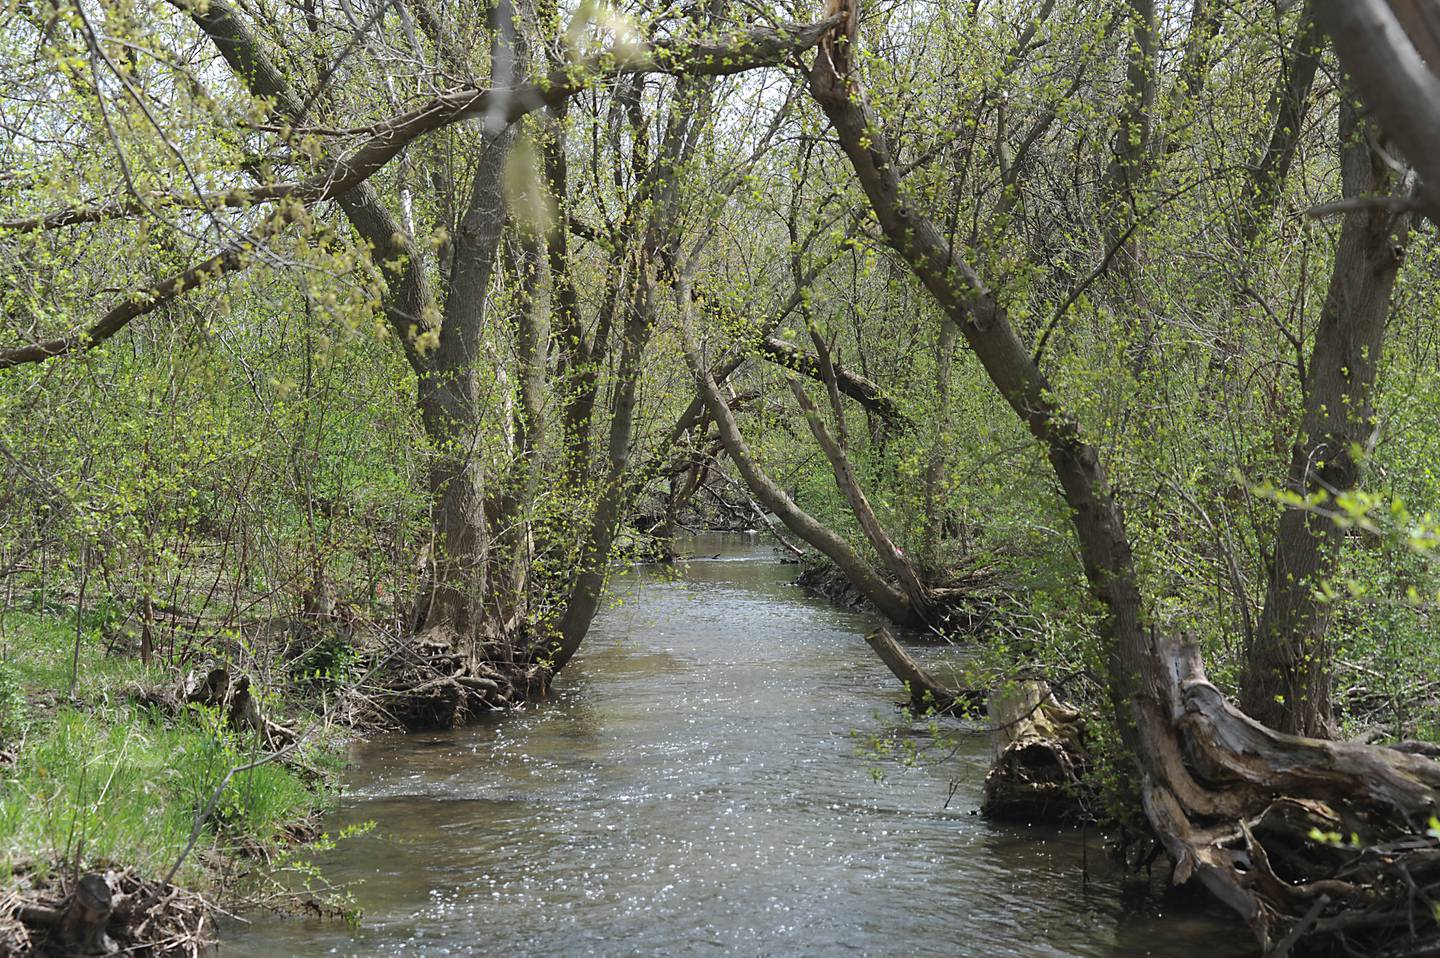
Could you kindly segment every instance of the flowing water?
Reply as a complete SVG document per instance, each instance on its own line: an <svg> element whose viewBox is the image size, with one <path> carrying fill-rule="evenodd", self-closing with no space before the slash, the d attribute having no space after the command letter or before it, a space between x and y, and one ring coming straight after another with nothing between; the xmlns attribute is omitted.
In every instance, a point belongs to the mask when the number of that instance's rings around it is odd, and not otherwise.
<svg viewBox="0 0 1440 958"><path fill-rule="evenodd" d="M328 879L351 883L365 916L362 925L267 917L227 929L223 958L253 955L704 955L1193 956L1219 958L1250 953L1244 931L1220 914L1173 909L1152 891L1107 872L1097 837L991 825L975 815L990 747L983 734L968 735L954 756L912 767L859 755L857 746L878 736L925 745L930 733L895 709L899 687L862 641L870 621L805 597L790 584L795 572L752 536L701 536L690 543L698 557L671 570L636 570L616 582L613 598L549 702L451 733L380 738L357 748L345 798L329 827L374 820L376 829L317 857Z"/></svg>

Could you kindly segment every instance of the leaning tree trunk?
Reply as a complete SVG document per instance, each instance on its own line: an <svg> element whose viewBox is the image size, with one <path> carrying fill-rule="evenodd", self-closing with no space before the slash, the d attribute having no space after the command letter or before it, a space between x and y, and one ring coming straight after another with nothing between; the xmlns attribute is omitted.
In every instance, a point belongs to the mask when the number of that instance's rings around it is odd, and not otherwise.
<svg viewBox="0 0 1440 958"><path fill-rule="evenodd" d="M1005 310L971 267L950 248L937 226L906 201L885 136L869 109L851 65L852 44L842 34L823 41L810 75L811 92L830 120L888 241L954 322L998 391L1045 448L1070 510L1089 587L1101 605L1111 699L1123 741L1133 756L1145 815L1173 860L1177 883L1193 877L1248 921L1263 949L1291 947L1295 936L1311 931L1341 932L1404 923L1440 882L1440 847L1424 830L1440 799L1440 764L1382 748L1322 742L1272 731L1230 707L1206 680L1195 647L1161 640L1147 618L1121 509L1109 488L1104 467L1014 331ZM1374 856L1318 844L1309 837L1316 831L1357 836ZM856 13L850 8L851 39ZM1419 920L1434 920L1424 908Z"/></svg>
<svg viewBox="0 0 1440 958"><path fill-rule="evenodd" d="M1281 731L1324 738L1330 732L1332 672L1327 632L1330 607L1320 596L1335 571L1345 533L1330 516L1336 495L1355 487L1362 464L1355 452L1367 446L1373 431L1372 389L1383 347L1391 294L1409 230L1409 216L1378 202L1347 211L1344 218L1328 290L1304 382L1304 413L1284 488L1305 502L1285 509L1278 524L1264 609L1245 663L1240 702L1245 714ZM1377 131L1362 122L1348 101L1341 109L1343 195L1347 200L1382 199L1390 194L1395 178L1385 157L1371 143Z"/></svg>
<svg viewBox="0 0 1440 958"><path fill-rule="evenodd" d="M500 188L505 149L486 149L449 271L453 281L442 330L435 330L430 318L439 310L416 242L382 203L374 186L367 181L341 194L336 200L358 233L371 244L387 285L383 305L390 327L417 376L421 417L436 454L424 480L432 505L432 520L437 554L433 595L421 598L426 624L443 624L461 637L467 634L479 615L471 590L483 568L484 516L476 443L479 433L473 362L483 313L484 295L503 218ZM298 123L306 107L284 74L272 62L242 19L225 0L196 4L174 1L210 38L235 75L256 95L270 100L276 119ZM436 344L427 352L419 342L438 333ZM486 138L491 145L514 134L501 133Z"/></svg>
<svg viewBox="0 0 1440 958"><path fill-rule="evenodd" d="M900 548L895 545L860 485L842 443L828 429L798 380L790 376L789 385L813 435L831 465L835 483L844 496L853 514L884 568L892 575L906 598L909 617L914 622L932 622L936 611L930 593L912 564ZM832 397L831 407L835 415L840 434L844 436L843 415L832 375L827 373L825 380ZM828 371L831 367L828 354L822 352L822 364Z"/></svg>
<svg viewBox="0 0 1440 958"><path fill-rule="evenodd" d="M760 504L778 517L791 532L829 558L861 593L892 621L911 622L915 616L906 595L886 581L846 540L799 507L764 470L751 454L736 421L698 347L693 326L694 303L683 280L677 288L681 320L682 343L687 363L695 379L698 393L716 424L725 451Z"/></svg>

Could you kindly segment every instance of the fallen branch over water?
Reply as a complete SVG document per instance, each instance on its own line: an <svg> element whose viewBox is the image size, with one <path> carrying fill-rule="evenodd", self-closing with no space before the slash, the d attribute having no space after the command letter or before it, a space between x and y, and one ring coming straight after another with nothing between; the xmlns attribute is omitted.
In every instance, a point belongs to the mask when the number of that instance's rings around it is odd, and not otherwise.
<svg viewBox="0 0 1440 958"><path fill-rule="evenodd" d="M901 647L889 630L883 627L866 636L866 641L890 670L904 685L911 695L910 707L921 712L932 710L941 714L949 714L973 712L985 707L987 694L978 690L958 690L945 687Z"/></svg>

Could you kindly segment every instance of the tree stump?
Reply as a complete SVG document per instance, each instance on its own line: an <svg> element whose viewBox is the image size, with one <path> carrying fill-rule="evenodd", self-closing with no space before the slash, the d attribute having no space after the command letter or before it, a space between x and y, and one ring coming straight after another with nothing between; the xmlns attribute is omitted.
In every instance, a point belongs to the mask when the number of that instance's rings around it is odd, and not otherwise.
<svg viewBox="0 0 1440 958"><path fill-rule="evenodd" d="M262 737L267 745L276 749L294 742L295 733L264 716L252 691L249 676L241 675L233 678L225 667L217 667L202 675L194 671L184 680L183 701L215 709L223 715L229 728L237 733L253 733Z"/></svg>
<svg viewBox="0 0 1440 958"><path fill-rule="evenodd" d="M1082 719L1078 712L1061 704L1044 682L1032 681L990 694L988 711L995 737L995 761L984 782L982 812L989 818L1029 822L1073 818L1077 812L1082 773L1086 763Z"/></svg>
<svg viewBox="0 0 1440 958"><path fill-rule="evenodd" d="M58 928L59 942L75 955L104 955L116 953L118 947L105 932L113 908L112 892L104 877L97 873L87 873L79 881L63 911Z"/></svg>

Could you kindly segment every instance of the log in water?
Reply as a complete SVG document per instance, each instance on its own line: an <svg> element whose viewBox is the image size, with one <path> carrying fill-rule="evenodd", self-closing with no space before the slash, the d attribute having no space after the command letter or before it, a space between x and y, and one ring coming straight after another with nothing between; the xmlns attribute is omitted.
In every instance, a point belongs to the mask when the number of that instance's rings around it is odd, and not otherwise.
<svg viewBox="0 0 1440 958"><path fill-rule="evenodd" d="M1236 957L1253 951L1248 935L1222 913L1186 911L1104 868L1099 836L1089 834L1089 883L1082 884L1082 835L988 824L976 815L991 743L978 733L949 761L911 768L857 756L857 742L884 735L928 742L927 726L895 708L904 695L863 639L876 623L804 597L789 584L796 567L777 564L770 547L752 538L705 536L681 549L704 557L670 570L638 570L615 583L615 598L549 702L452 734L386 737L358 748L347 797L330 827L374 819L378 828L319 857L330 878L352 882L365 915L362 927L266 917L228 932L222 955L733 955L1162 956Z"/></svg>

